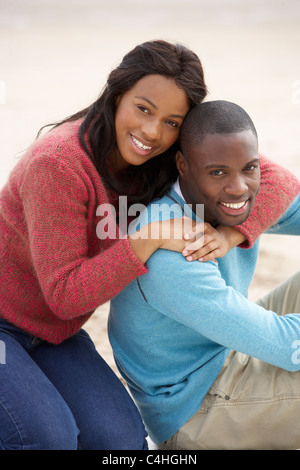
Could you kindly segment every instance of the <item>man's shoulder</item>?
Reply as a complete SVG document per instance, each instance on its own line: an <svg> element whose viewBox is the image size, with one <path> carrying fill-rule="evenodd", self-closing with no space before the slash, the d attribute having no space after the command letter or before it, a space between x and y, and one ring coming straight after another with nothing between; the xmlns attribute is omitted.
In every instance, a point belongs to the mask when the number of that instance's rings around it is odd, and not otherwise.
<svg viewBox="0 0 300 470"><path fill-rule="evenodd" d="M154 200L147 208L151 218L151 221L166 220L178 217L182 217L184 215L184 211L182 206L179 201L172 197L171 193L168 193L161 198Z"/></svg>
<svg viewBox="0 0 300 470"><path fill-rule="evenodd" d="M186 284L186 288L191 288L194 282L204 285L211 282L215 277L220 278L221 276L217 263L213 261L201 262L198 261L188 262L181 253L164 249L157 249L152 255L147 262L148 272L140 277L141 284L148 287L152 291L153 288L158 289L164 289L165 283L173 284L175 288L182 284Z"/></svg>
<svg viewBox="0 0 300 470"><path fill-rule="evenodd" d="M128 229L129 234L133 234L135 232L139 230L144 226L152 222L168 220L175 218L179 218L183 216L183 209L179 201L178 201L171 196L171 193L168 193L162 197L158 199L153 200L149 205L144 207L137 218L131 223Z"/></svg>

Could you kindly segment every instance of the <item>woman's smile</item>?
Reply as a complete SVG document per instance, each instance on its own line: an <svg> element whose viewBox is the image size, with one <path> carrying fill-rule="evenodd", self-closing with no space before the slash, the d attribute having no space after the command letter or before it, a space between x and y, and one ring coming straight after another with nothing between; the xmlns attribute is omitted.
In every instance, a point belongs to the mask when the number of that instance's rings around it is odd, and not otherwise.
<svg viewBox="0 0 300 470"><path fill-rule="evenodd" d="M144 144L139 140L132 135L131 136L132 140L134 145L140 150L148 152L153 151L151 150L155 147L148 145Z"/></svg>

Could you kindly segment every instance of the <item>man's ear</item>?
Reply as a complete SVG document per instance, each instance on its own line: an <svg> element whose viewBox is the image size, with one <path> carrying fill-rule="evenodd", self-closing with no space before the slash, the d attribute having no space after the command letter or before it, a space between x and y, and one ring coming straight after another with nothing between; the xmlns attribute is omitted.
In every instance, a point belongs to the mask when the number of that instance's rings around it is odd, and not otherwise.
<svg viewBox="0 0 300 470"><path fill-rule="evenodd" d="M185 160L181 151L179 149L176 154L176 163L179 174L184 180L187 166L187 164Z"/></svg>

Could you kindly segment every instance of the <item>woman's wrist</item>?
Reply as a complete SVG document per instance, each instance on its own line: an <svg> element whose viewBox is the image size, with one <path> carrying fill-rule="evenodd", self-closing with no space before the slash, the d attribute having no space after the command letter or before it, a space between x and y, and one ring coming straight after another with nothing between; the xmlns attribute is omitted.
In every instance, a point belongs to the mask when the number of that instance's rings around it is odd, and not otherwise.
<svg viewBox="0 0 300 470"><path fill-rule="evenodd" d="M233 248L239 245L245 241L246 240L246 236L234 227L220 225L216 227L216 230L223 235L226 239L228 243L229 247L229 249Z"/></svg>
<svg viewBox="0 0 300 470"><path fill-rule="evenodd" d="M130 236L128 236L128 240L132 250L135 254L135 255L142 263L146 263L150 257L156 250L162 246L163 240L158 236L160 235L159 230L155 232L153 223L151 223L141 228L141 229ZM157 227L159 229L159 222Z"/></svg>

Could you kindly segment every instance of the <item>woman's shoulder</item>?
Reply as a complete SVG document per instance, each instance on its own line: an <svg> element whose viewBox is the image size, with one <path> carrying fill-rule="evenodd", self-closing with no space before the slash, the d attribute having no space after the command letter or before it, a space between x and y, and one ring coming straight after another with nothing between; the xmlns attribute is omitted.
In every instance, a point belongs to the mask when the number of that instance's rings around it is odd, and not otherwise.
<svg viewBox="0 0 300 470"><path fill-rule="evenodd" d="M75 182L81 185L102 188L103 184L101 178L92 161L83 148L80 142L78 133L81 121L76 121L65 123L53 128L37 139L26 152L17 164L10 175L10 179L21 181L28 180L29 176L32 179L44 178L44 182L48 181L50 176L56 175L57 178Z"/></svg>
<svg viewBox="0 0 300 470"><path fill-rule="evenodd" d="M31 150L33 154L39 154L60 155L68 154L71 149L82 150L81 145L79 139L79 129L81 122L81 120L77 121L69 122L64 123L52 128L38 138L32 145Z"/></svg>
<svg viewBox="0 0 300 470"><path fill-rule="evenodd" d="M96 171L91 159L83 148L79 138L79 128L82 120L78 120L71 122L67 122L51 129L41 136L33 143L24 156L27 165L42 165L53 166L61 165L71 169L76 172L79 171L86 171L92 174Z"/></svg>

